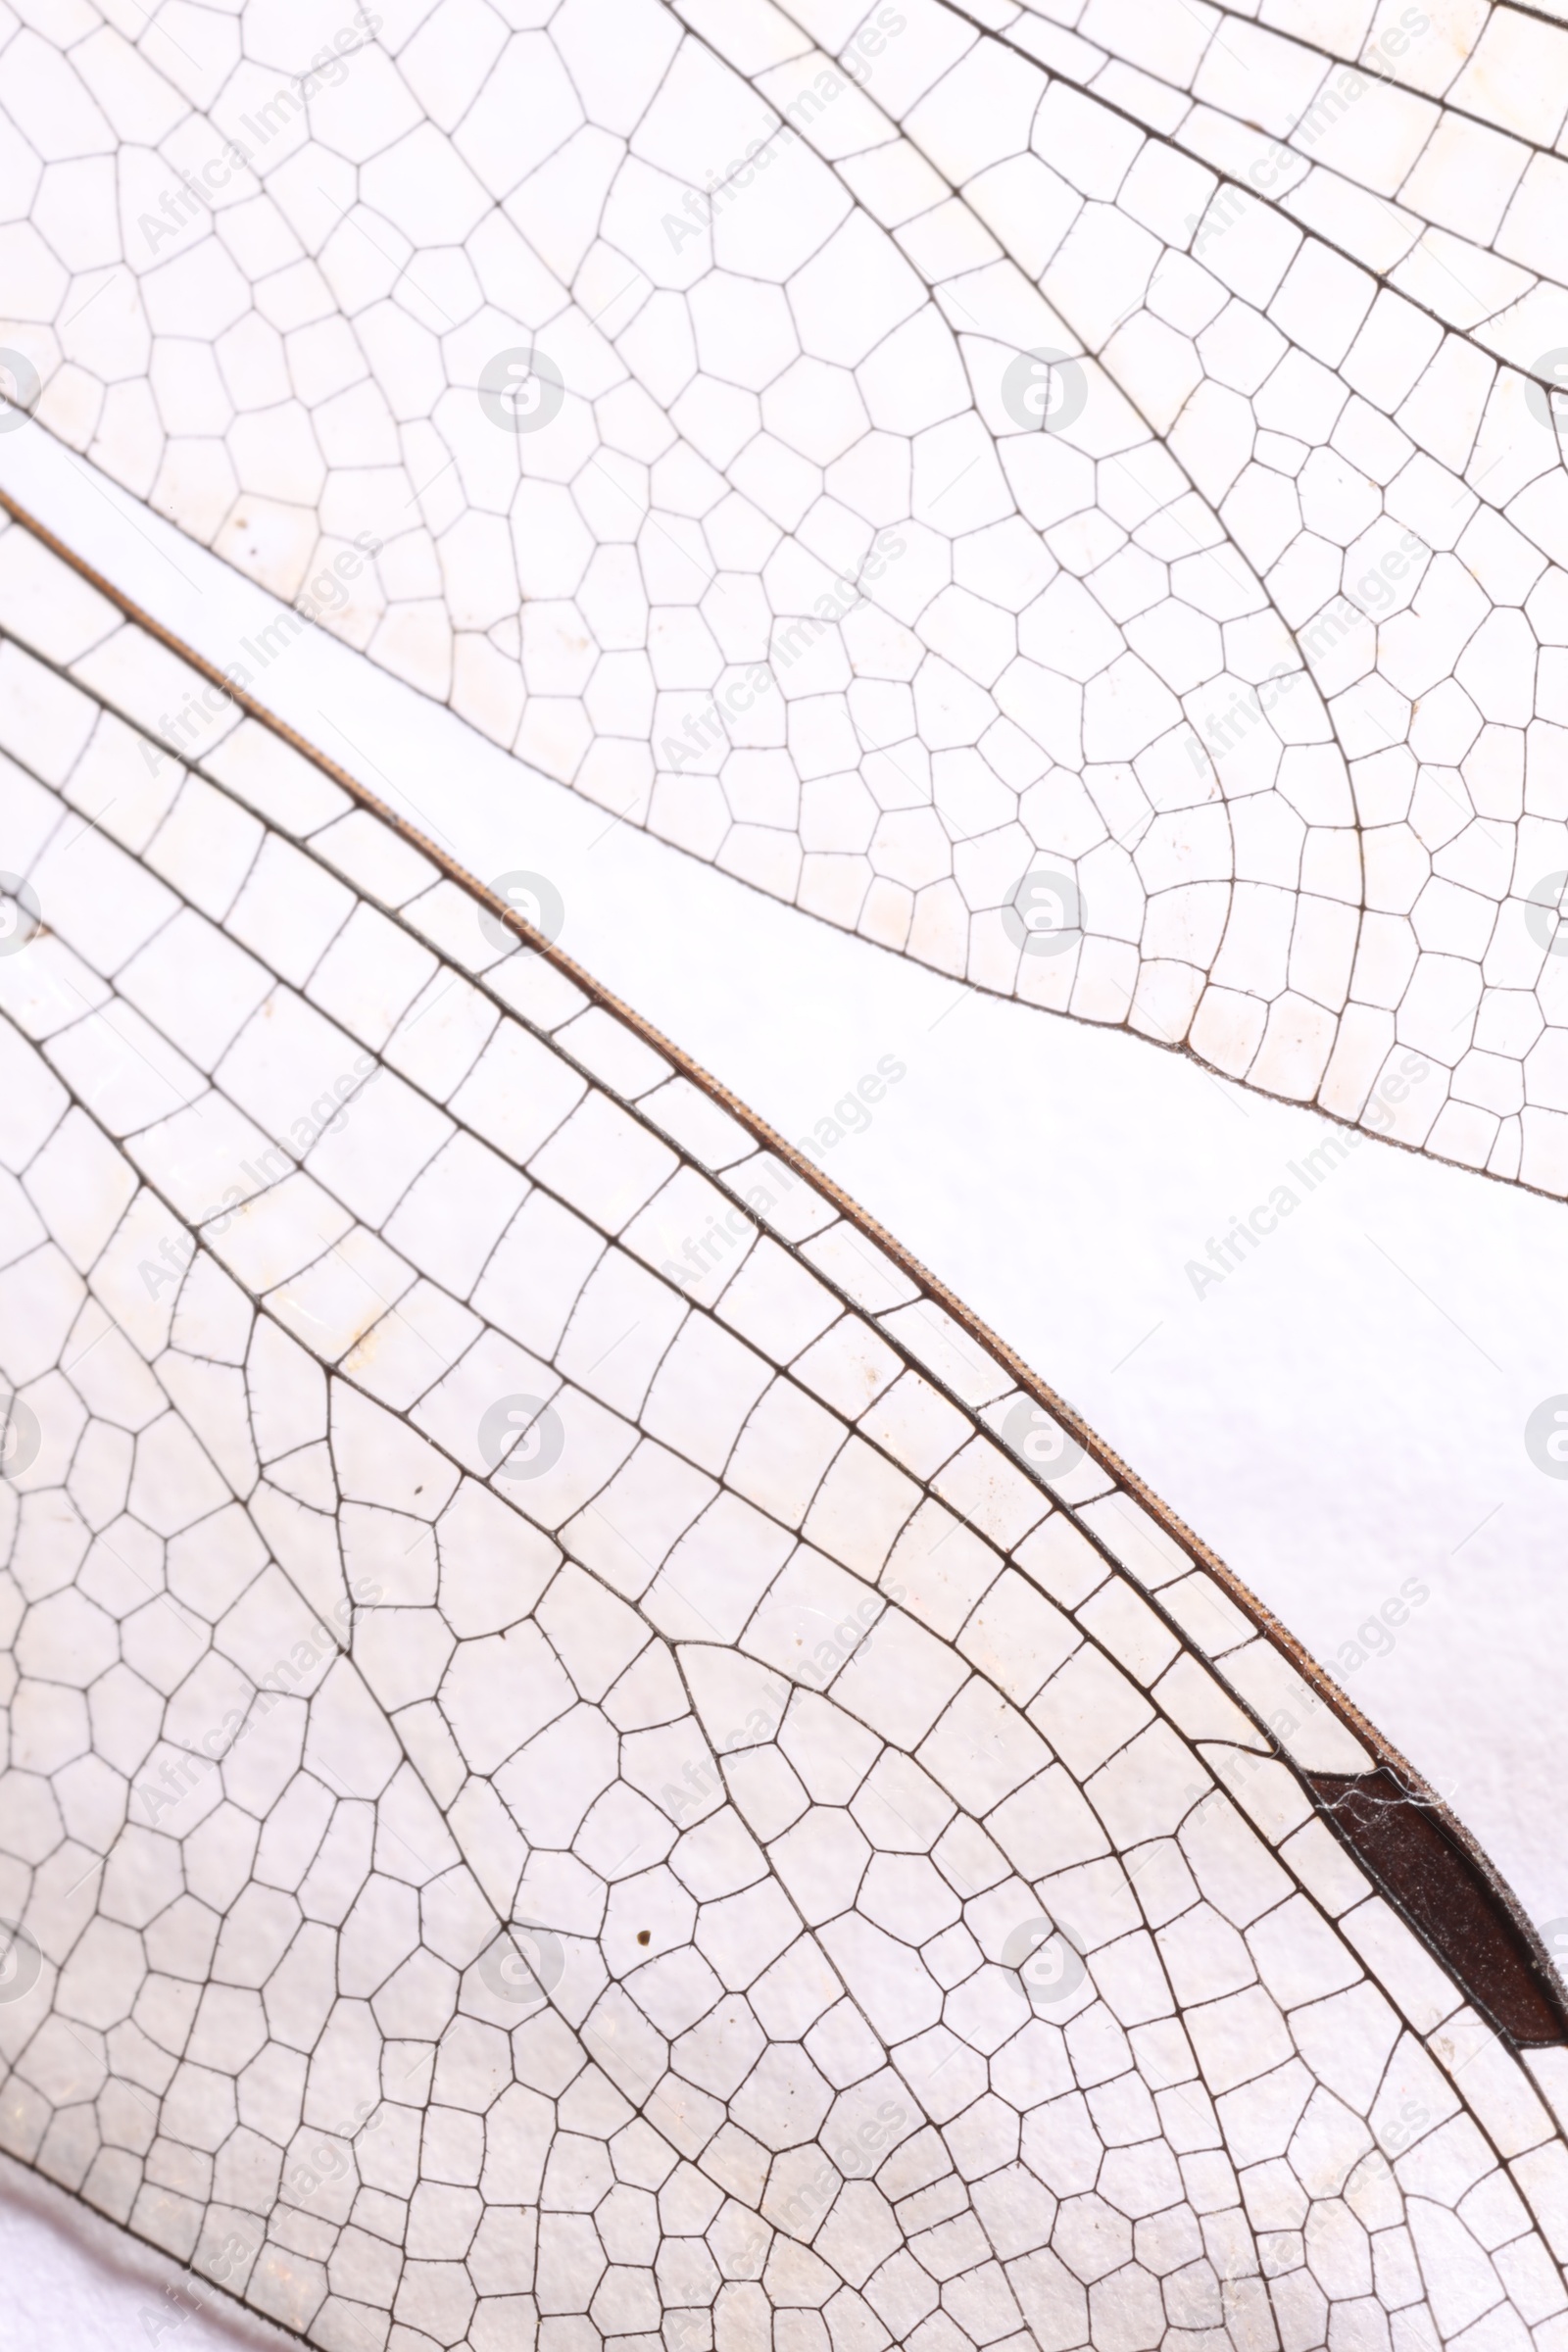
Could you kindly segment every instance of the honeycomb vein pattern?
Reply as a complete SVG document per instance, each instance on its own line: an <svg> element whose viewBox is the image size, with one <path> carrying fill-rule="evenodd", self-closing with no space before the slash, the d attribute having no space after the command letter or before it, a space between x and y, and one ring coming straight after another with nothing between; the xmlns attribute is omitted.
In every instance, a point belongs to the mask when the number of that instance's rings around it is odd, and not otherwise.
<svg viewBox="0 0 1568 2352"><path fill-rule="evenodd" d="M328 2352L1560 2352L1568 2338L1568 2048L1509 2051L1337 1841L1291 1767L1356 1776L1373 1759L1222 1588L1028 1400L1012 1377L805 1177L297 752L229 706L199 771L163 752L145 719L203 683L16 526L0 557L26 629L0 639L0 826L38 915L0 962L0 1372L15 1392L0 1506L5 1753L0 1783L0 1912L15 1930L0 2020L0 2145Z"/></svg>
<svg viewBox="0 0 1568 2352"><path fill-rule="evenodd" d="M0 332L37 372L46 426L221 555L553 777L752 884L970 983L1182 1047L1222 1071L1470 1166L1568 1195L1568 1021L1555 906L1568 866L1568 604L1559 424L1544 388L1568 363L1562 234L1568 29L1505 7L1277 3L1260 13L1123 0L1035 8L636 0L393 0L380 12L56 0L0 17ZM485 368L543 358L534 416L486 413ZM1056 426L1007 372L1039 350L1069 363ZM199 751L205 716L172 709L151 720Z"/></svg>

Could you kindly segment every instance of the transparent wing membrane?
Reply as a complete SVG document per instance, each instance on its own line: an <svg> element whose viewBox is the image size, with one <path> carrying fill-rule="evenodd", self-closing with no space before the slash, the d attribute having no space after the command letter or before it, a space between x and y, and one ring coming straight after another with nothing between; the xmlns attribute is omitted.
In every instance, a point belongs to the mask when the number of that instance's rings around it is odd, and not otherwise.
<svg viewBox="0 0 1568 2352"><path fill-rule="evenodd" d="M441 858L15 523L1 533L0 1369L7 1381L0 1609L13 1662L0 1818L0 2144L146 2240L328 2352L1075 2352L1560 2350L1568 2308L1568 2066L1560 1989L1502 1887L1416 1778L1092 1433L811 1168ZM211 711L201 757L174 758L156 730L184 700Z"/></svg>
<svg viewBox="0 0 1568 2352"><path fill-rule="evenodd" d="M1568 641L1559 396L1568 368L1562 234L1568 31L1549 11L1470 5L1083 5L613 0L393 0L381 11L81 5L0 26L7 380L46 428L241 569L552 777L747 883L978 986L1180 1048L1232 1076L1473 1168L1568 1194L1568 1012L1557 909L1568 868ZM234 653L253 684L288 637ZM198 750L205 713L160 711Z"/></svg>

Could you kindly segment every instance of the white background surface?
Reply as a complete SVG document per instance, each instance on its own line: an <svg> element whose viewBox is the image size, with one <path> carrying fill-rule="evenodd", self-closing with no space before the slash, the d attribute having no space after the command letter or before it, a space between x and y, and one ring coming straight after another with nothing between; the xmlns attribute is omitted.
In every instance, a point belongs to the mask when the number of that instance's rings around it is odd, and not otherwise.
<svg viewBox="0 0 1568 2352"><path fill-rule="evenodd" d="M1368 1139L1226 1282L1197 1298L1184 1266L1278 1184L1328 1123L1232 1085L1154 1046L979 994L779 905L649 838L533 772L319 629L306 629L259 675L251 691L487 880L521 866L549 874L567 905L562 946L794 1140L888 1053L908 1066L869 1127L827 1152L821 1164L1061 1392L1344 1682L1351 1696L1449 1799L1543 1924L1568 1913L1568 1854L1558 1809L1555 1741L1568 1650L1563 1592L1568 1486L1537 1471L1522 1445L1525 1419L1543 1398L1568 1389L1568 1207ZM0 483L156 617L220 664L277 614L276 603L32 426L0 437ZM1336 1655L1373 1609L1414 1575L1432 1593L1386 1653L1349 1670Z"/></svg>

